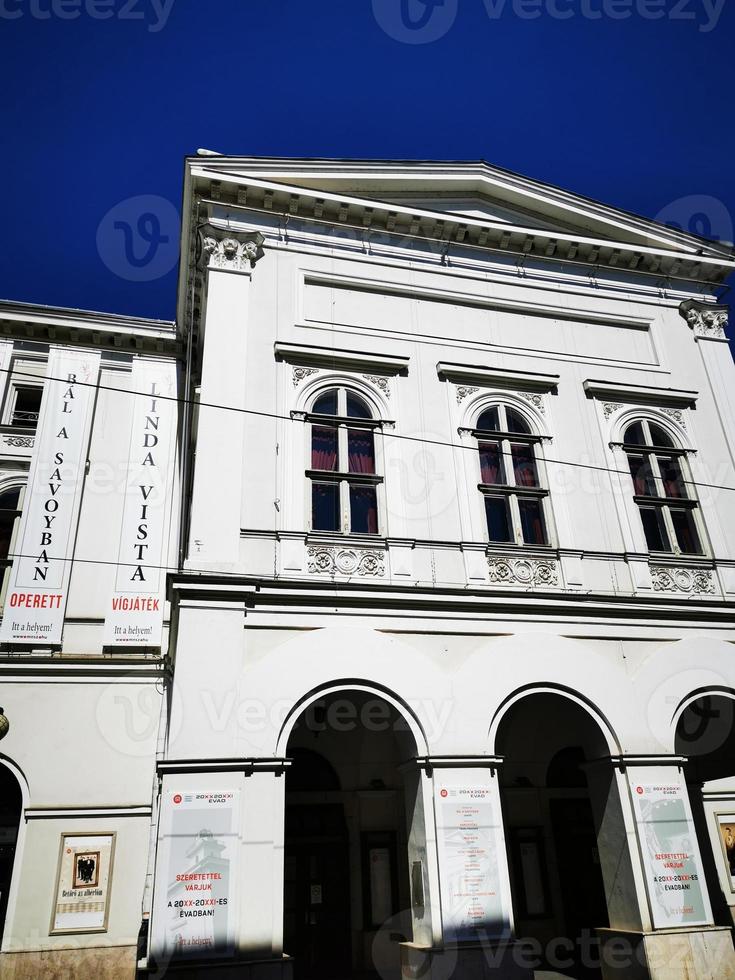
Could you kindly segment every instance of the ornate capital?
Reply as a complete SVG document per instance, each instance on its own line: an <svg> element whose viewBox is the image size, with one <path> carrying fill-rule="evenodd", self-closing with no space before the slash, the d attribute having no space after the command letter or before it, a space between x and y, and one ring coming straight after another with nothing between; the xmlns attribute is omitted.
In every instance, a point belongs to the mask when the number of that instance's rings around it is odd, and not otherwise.
<svg viewBox="0 0 735 980"><path fill-rule="evenodd" d="M726 339L725 330L728 323L729 308L725 305L717 305L704 303L694 300L686 300L680 304L679 312L686 320L693 332L695 337L703 337L713 339Z"/></svg>
<svg viewBox="0 0 735 980"><path fill-rule="evenodd" d="M211 235L203 237L203 254L209 257L207 264L209 268L221 269L238 272L250 272L258 260L264 254L262 246L265 239L260 232L241 233L237 238L233 237L215 237Z"/></svg>

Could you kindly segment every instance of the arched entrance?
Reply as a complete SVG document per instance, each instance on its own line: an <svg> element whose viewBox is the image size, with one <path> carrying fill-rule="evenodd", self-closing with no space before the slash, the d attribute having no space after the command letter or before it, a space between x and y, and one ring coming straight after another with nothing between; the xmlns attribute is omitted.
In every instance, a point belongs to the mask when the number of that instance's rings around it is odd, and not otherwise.
<svg viewBox="0 0 735 980"><path fill-rule="evenodd" d="M608 913L598 845L598 819L605 806L589 765L592 761L610 755L610 748L599 726L582 706L563 695L545 692L528 694L515 702L500 720L496 739L497 753L505 758L499 774L517 937L534 940L543 966L567 977L587 978L600 977L598 946L594 930L608 925Z"/></svg>
<svg viewBox="0 0 735 980"><path fill-rule="evenodd" d="M417 755L415 741L405 719L386 699L366 691L346 690L327 694L313 702L300 715L289 736L286 756L293 761L286 778L284 881L284 951L294 958L296 980L347 980L351 977L400 978L400 941L411 938L411 926L400 913L410 909L407 814L413 811L400 765Z"/></svg>
<svg viewBox="0 0 735 980"><path fill-rule="evenodd" d="M20 786L14 774L7 766L0 764L0 942L3 937L7 912L20 823L22 812L22 794Z"/></svg>
<svg viewBox="0 0 735 980"><path fill-rule="evenodd" d="M727 694L707 693L690 700L679 715L676 729L675 752L686 758L684 772L715 923L732 927L735 916L735 699Z"/></svg>

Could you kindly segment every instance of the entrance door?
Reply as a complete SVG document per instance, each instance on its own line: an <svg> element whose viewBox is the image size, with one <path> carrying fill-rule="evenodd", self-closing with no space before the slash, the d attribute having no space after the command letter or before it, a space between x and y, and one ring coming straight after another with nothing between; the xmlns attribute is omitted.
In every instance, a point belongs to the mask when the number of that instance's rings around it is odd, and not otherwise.
<svg viewBox="0 0 735 980"><path fill-rule="evenodd" d="M286 827L284 901L284 947L294 958L296 980L344 980L351 975L351 942L349 857L343 808L342 804L288 805L286 811Z"/></svg>
<svg viewBox="0 0 735 980"><path fill-rule="evenodd" d="M550 799L550 810L564 910L565 936L576 943L585 930L594 937L593 928L608 925L608 914L602 874L597 846L597 840L591 804L587 798ZM574 973L580 977L600 977L600 971L580 961ZM575 952L579 957L580 945L575 945ZM581 944L581 949L589 948L589 943Z"/></svg>

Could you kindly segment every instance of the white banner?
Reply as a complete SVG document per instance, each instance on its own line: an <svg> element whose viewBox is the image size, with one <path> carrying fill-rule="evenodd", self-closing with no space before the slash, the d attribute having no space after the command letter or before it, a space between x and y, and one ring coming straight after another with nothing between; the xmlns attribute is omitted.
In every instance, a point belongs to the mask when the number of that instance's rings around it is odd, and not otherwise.
<svg viewBox="0 0 735 980"><path fill-rule="evenodd" d="M501 859L504 849L501 815L491 787L480 785L453 785L446 783L438 775L437 823L444 940L452 942L509 936L512 927Z"/></svg>
<svg viewBox="0 0 735 980"><path fill-rule="evenodd" d="M234 789L217 792L193 791L168 791L162 796L153 916L152 953L157 965L164 966L169 960L231 955L234 949L236 917L234 896L237 880L237 855L239 836L239 791Z"/></svg>
<svg viewBox="0 0 735 980"><path fill-rule="evenodd" d="M160 646L163 620L167 532L169 525L176 433L176 366L172 362L137 358L133 362L132 385L134 396L125 499L114 589L106 615L103 644L107 646L131 645Z"/></svg>
<svg viewBox="0 0 735 980"><path fill-rule="evenodd" d="M98 352L51 347L39 418L35 445L16 548L17 557L13 560L0 635L1 642L61 644L69 577L77 527L100 360Z"/></svg>
<svg viewBox="0 0 735 980"><path fill-rule="evenodd" d="M712 924L713 920L705 883L699 848L685 787L678 782L654 784L635 782L635 771L630 771L629 775L635 806L647 886L655 929Z"/></svg>

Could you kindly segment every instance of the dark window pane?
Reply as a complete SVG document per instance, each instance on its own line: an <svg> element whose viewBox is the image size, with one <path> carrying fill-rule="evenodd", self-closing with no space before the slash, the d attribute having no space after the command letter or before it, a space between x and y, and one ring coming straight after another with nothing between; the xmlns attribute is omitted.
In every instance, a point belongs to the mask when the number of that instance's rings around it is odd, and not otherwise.
<svg viewBox="0 0 735 980"><path fill-rule="evenodd" d="M338 438L337 428L331 428L312 426L312 456L311 465L312 469L333 471L337 470Z"/></svg>
<svg viewBox="0 0 735 980"><path fill-rule="evenodd" d="M375 474L375 453L373 432L365 430L348 430L348 459L349 473Z"/></svg>
<svg viewBox="0 0 735 980"><path fill-rule="evenodd" d="M361 533L378 534L376 488L371 486L350 485L350 499L351 529L352 533Z"/></svg>
<svg viewBox="0 0 735 980"><path fill-rule="evenodd" d="M665 429L653 422L649 422L649 428L651 435L652 444L661 447L673 447L673 441Z"/></svg>
<svg viewBox="0 0 735 980"><path fill-rule="evenodd" d="M316 414L337 415L337 390L333 389L324 393L317 398L313 405L312 412Z"/></svg>
<svg viewBox="0 0 735 980"><path fill-rule="evenodd" d="M17 392L11 424L28 427L36 427L41 403L42 387L17 387Z"/></svg>
<svg viewBox="0 0 735 980"><path fill-rule="evenodd" d="M347 409L347 416L353 418L362 418L367 419L372 418L372 414L363 399L353 393L348 391L346 401Z"/></svg>
<svg viewBox="0 0 735 980"><path fill-rule="evenodd" d="M523 487L535 487L539 485L533 447L529 445L511 445L511 452L516 485Z"/></svg>
<svg viewBox="0 0 735 980"><path fill-rule="evenodd" d="M482 413L478 420L476 428L481 430L490 431L500 431L498 407L492 407Z"/></svg>
<svg viewBox="0 0 735 980"><path fill-rule="evenodd" d="M507 407L506 409L507 431L513 433L517 433L530 434L530 427L522 415L515 410Z"/></svg>
<svg viewBox="0 0 735 980"><path fill-rule="evenodd" d="M17 510L19 501L20 491L21 487L14 487L0 493L0 510Z"/></svg>
<svg viewBox="0 0 735 980"><path fill-rule="evenodd" d="M519 497L518 501L524 543L541 545L546 543L546 537L541 499L535 498L529 498Z"/></svg>
<svg viewBox="0 0 735 980"><path fill-rule="evenodd" d="M677 540L678 545L682 553L689 554L701 554L702 550L693 513L690 508L671 508L670 512Z"/></svg>
<svg viewBox="0 0 735 980"><path fill-rule="evenodd" d="M664 492L666 497L685 498L688 496L682 472L679 461L676 457L672 458L658 456L657 458L664 485Z"/></svg>
<svg viewBox="0 0 735 980"><path fill-rule="evenodd" d="M671 549L661 511L659 507L654 507L640 506L640 512L648 548L652 551L670 551Z"/></svg>
<svg viewBox="0 0 735 980"><path fill-rule="evenodd" d="M645 439L642 425L639 421L633 423L627 427L624 436L624 442L633 445L645 445Z"/></svg>
<svg viewBox="0 0 735 980"><path fill-rule="evenodd" d="M484 496L485 503L489 540L496 542L507 542L511 541L508 504L505 497Z"/></svg>
<svg viewBox="0 0 735 980"><path fill-rule="evenodd" d="M650 467L649 456L640 456L628 455L628 459L630 470L634 483L634 491L636 495L641 495L658 496L656 484Z"/></svg>
<svg viewBox="0 0 735 980"><path fill-rule="evenodd" d="M6 559L9 553L11 537L16 517L15 513L0 512L0 559Z"/></svg>
<svg viewBox="0 0 735 980"><path fill-rule="evenodd" d="M340 531L340 525L339 484L312 483L312 526L313 530Z"/></svg>
<svg viewBox="0 0 735 980"><path fill-rule="evenodd" d="M480 443L479 447L481 474L481 482L487 484L505 484L504 469L500 447L499 443Z"/></svg>

